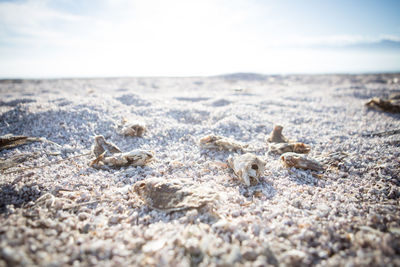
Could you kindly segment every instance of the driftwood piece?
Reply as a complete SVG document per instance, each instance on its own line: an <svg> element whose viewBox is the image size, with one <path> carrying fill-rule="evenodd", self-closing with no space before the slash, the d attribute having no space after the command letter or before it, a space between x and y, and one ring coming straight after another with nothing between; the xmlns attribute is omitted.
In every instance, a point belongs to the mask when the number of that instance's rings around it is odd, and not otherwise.
<svg viewBox="0 0 400 267"><path fill-rule="evenodd" d="M362 134L362 136L370 137L379 136L377 137L388 136L398 134L400 134L400 129L393 129L395 130L390 130L381 132L377 132L367 133Z"/></svg>
<svg viewBox="0 0 400 267"><path fill-rule="evenodd" d="M0 136L0 151L3 150L12 148L30 143L34 142L43 141L39 138L35 137L30 137L21 135L17 135L17 136L10 134L6 134L8 135Z"/></svg>

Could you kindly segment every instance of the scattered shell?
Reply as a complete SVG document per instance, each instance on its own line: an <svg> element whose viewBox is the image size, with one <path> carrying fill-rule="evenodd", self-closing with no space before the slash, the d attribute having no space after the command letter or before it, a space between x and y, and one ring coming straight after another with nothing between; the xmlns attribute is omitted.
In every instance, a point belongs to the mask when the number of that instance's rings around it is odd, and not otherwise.
<svg viewBox="0 0 400 267"><path fill-rule="evenodd" d="M149 162L154 159L154 153L151 151L136 149L128 152L122 153L120 149L115 145L109 142L107 142L103 136L99 135L94 137L95 143L93 149L93 153L96 157L90 164L90 166L100 166L104 164L111 167L134 166L141 166L145 165Z"/></svg>
<svg viewBox="0 0 400 267"><path fill-rule="evenodd" d="M269 147L269 151L273 153L280 154L286 153L287 152L291 152L303 154L306 154L310 152L310 146L300 142L295 142L297 143L275 143L270 145Z"/></svg>
<svg viewBox="0 0 400 267"><path fill-rule="evenodd" d="M261 159L255 155L250 153L246 153L246 154L234 156L234 157L230 156L228 159L228 165L232 168L234 172L239 178L242 182L248 186L258 184L260 176L264 173L266 162Z"/></svg>
<svg viewBox="0 0 400 267"><path fill-rule="evenodd" d="M177 211L194 208L200 208L208 203L213 202L216 198L216 194L207 188L195 184L189 180L170 179L154 178L150 178L145 180L137 182L133 185L133 190L150 208L167 212Z"/></svg>
<svg viewBox="0 0 400 267"><path fill-rule="evenodd" d="M237 142L236 141L226 137L214 135L209 135L200 139L200 146L205 149L212 149L225 150L232 151L236 150L243 151L246 146Z"/></svg>
<svg viewBox="0 0 400 267"><path fill-rule="evenodd" d="M42 141L40 138L23 136L21 135L17 136L10 134L6 134L8 135L0 136L0 151L6 149L8 149L23 145L28 143Z"/></svg>
<svg viewBox="0 0 400 267"><path fill-rule="evenodd" d="M389 112L394 113L400 113L400 100L396 98L386 100L379 98L375 98L377 97L373 98L365 104L367 106L375 109Z"/></svg>
<svg viewBox="0 0 400 267"><path fill-rule="evenodd" d="M285 153L280 157L283 163L286 167L292 167L304 169L308 169L318 171L322 171L325 169L321 163L316 160L311 158L306 155L302 154L298 154L290 152L286 152L288 153Z"/></svg>
<svg viewBox="0 0 400 267"><path fill-rule="evenodd" d="M283 126L279 125L275 125L272 132L271 131L270 136L267 140L268 142L273 143L289 143L289 140L282 135Z"/></svg>
<svg viewBox="0 0 400 267"><path fill-rule="evenodd" d="M146 127L144 123L137 121L124 125L122 128L119 132L121 134L127 136L136 136L141 137L144 133L146 131Z"/></svg>
<svg viewBox="0 0 400 267"><path fill-rule="evenodd" d="M94 141L95 143L92 149L93 153L96 157L100 157L104 152L106 157L116 153L121 153L121 150L114 144L105 140L104 136L100 135L94 137Z"/></svg>
<svg viewBox="0 0 400 267"><path fill-rule="evenodd" d="M116 153L111 156L105 157L104 155L102 159L98 160L111 167L134 166L143 166L152 161L154 157L154 153L151 151L136 149L131 151L123 153Z"/></svg>

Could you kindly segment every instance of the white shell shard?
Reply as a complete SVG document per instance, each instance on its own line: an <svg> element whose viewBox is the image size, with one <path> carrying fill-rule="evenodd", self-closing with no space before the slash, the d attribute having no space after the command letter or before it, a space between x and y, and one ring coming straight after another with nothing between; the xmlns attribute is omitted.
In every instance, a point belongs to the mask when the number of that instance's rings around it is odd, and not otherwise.
<svg viewBox="0 0 400 267"><path fill-rule="evenodd" d="M100 135L95 137L95 143L93 147L93 153L96 157L90 164L90 166L95 166L107 165L111 167L134 166L143 166L150 162L154 157L154 153L151 151L137 149L127 152L123 152L115 145L106 141L104 137Z"/></svg>
<svg viewBox="0 0 400 267"><path fill-rule="evenodd" d="M167 212L177 211L194 208L199 208L217 199L217 195L209 189L196 184L189 180L154 178L150 178L136 182L133 187L133 191L144 201L146 205L153 209L159 210Z"/></svg>
<svg viewBox="0 0 400 267"><path fill-rule="evenodd" d="M279 154L279 155L284 153L291 152L302 154L306 154L310 152L310 146L306 144L300 142L296 142L294 143L273 143L269 145L269 151L273 153Z"/></svg>
<svg viewBox="0 0 400 267"><path fill-rule="evenodd" d="M100 135L94 137L94 145L92 149L93 154L97 157L98 157L104 153L105 152L104 156L106 157L116 153L121 153L121 150L114 144L105 140L104 136Z"/></svg>
<svg viewBox="0 0 400 267"><path fill-rule="evenodd" d="M273 143L289 143L289 140L283 136L282 132L283 128L283 126L279 125L275 125L272 132L271 131L270 136L267 140L268 142Z"/></svg>
<svg viewBox="0 0 400 267"><path fill-rule="evenodd" d="M246 146L232 139L226 137L214 135L209 135L200 139L200 146L205 149L211 149L226 150L231 151L236 150L243 151Z"/></svg>
<svg viewBox="0 0 400 267"><path fill-rule="evenodd" d="M265 168L266 162L261 159L255 155L250 153L246 153L246 154L234 156L230 156L228 159L228 165L232 168L234 172L242 182L248 186L257 184L259 181L259 179L264 172Z"/></svg>
<svg viewBox="0 0 400 267"><path fill-rule="evenodd" d="M144 123L138 121L134 121L136 122L129 123L123 126L119 133L126 136L136 136L140 137L143 136L144 132L146 131L146 127Z"/></svg>
<svg viewBox="0 0 400 267"><path fill-rule="evenodd" d="M318 161L307 156L308 155L294 153L290 152L286 152L288 153L285 153L280 157L283 163L286 167L292 167L299 168L307 170L307 169L317 171L322 171L325 169L323 165Z"/></svg>
<svg viewBox="0 0 400 267"><path fill-rule="evenodd" d="M104 158L99 161L102 162L107 165L111 167L135 166L143 166L152 161L154 157L154 153L151 151L137 149L131 151L123 153L116 153L110 156Z"/></svg>

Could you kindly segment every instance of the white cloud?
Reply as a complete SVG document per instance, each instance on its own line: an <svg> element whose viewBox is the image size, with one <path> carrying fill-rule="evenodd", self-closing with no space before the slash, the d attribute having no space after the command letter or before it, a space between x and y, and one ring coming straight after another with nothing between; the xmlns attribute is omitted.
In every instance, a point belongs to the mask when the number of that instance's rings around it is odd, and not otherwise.
<svg viewBox="0 0 400 267"><path fill-rule="evenodd" d="M0 76L16 73L44 76L94 76L153 75L207 75L237 71L259 71L280 70L289 65L300 67L291 63L296 56L299 63L309 56L308 52L297 52L290 48L321 46L341 46L363 42L374 42L386 38L393 40L400 40L398 36L333 35L319 36L289 35L293 30L287 31L283 28L285 17L274 16L265 2L237 0L205 0L201 1L179 0L164 1L160 0L106 0L92 1L85 11L79 5L77 10L71 10L48 0L30 0L17 2L0 2L0 55L3 60L0 64Z"/></svg>

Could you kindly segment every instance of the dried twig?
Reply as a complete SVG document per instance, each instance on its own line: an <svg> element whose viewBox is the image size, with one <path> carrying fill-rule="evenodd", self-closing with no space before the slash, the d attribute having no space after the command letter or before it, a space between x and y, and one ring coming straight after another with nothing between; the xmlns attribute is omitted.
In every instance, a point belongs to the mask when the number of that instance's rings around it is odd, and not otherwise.
<svg viewBox="0 0 400 267"><path fill-rule="evenodd" d="M393 135L398 134L400 133L400 129L394 129L396 130L392 130L380 132L370 133L365 133L361 135L367 137L372 137L377 136L379 137Z"/></svg>
<svg viewBox="0 0 400 267"><path fill-rule="evenodd" d="M98 200L86 202L81 203L67 207L64 207L63 210L68 210L78 208L83 206L90 205L98 203L107 202L111 202L114 200L106 199L101 199L103 200Z"/></svg>
<svg viewBox="0 0 400 267"><path fill-rule="evenodd" d="M67 161L76 158L90 155L91 153L92 152L88 152L86 153L77 155L54 162L38 166L29 167L21 168L17 170L7 172L3 172L4 175L9 174L16 173L27 170L42 168L50 166L61 163L65 161Z"/></svg>

